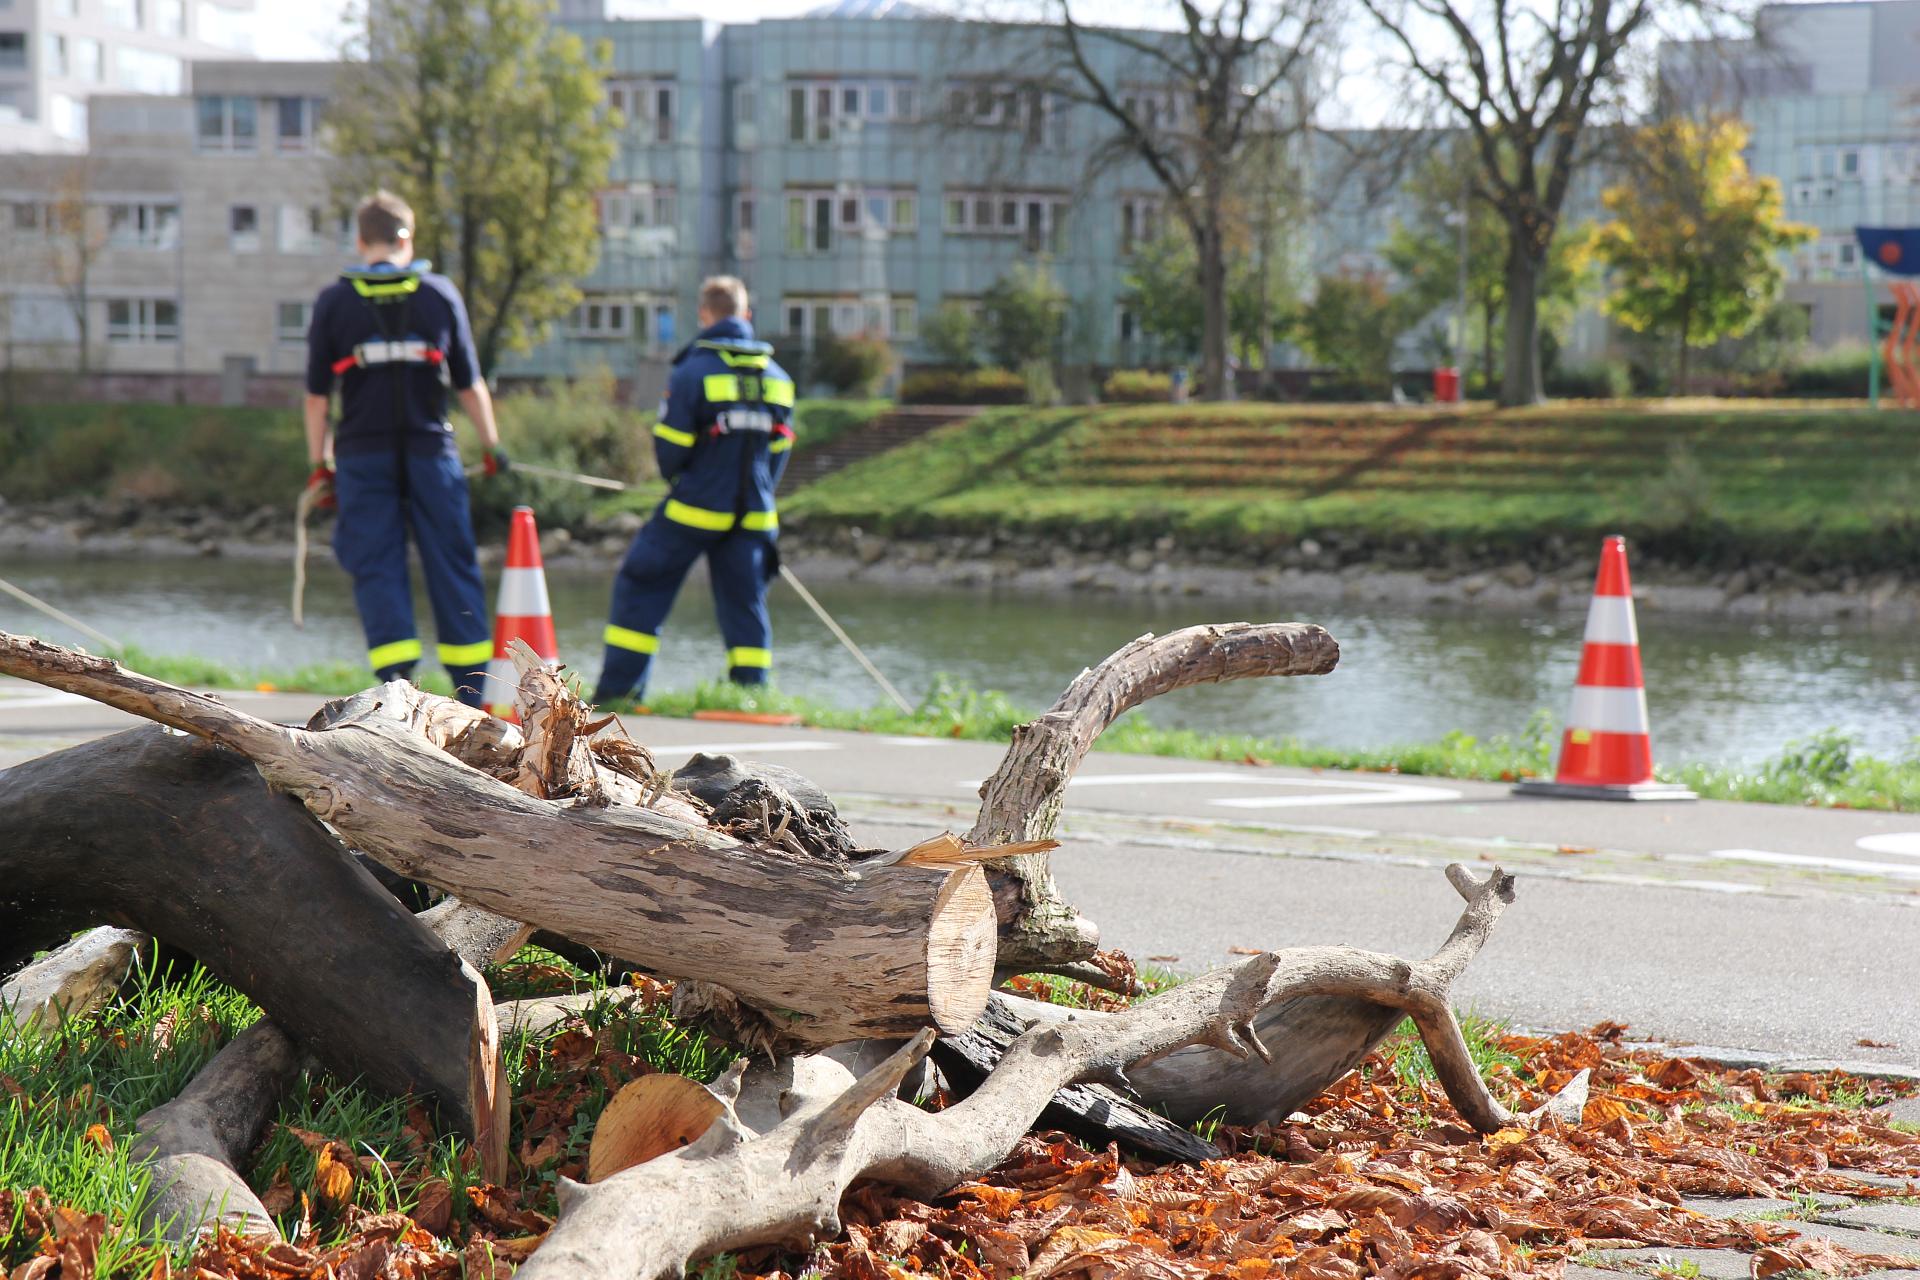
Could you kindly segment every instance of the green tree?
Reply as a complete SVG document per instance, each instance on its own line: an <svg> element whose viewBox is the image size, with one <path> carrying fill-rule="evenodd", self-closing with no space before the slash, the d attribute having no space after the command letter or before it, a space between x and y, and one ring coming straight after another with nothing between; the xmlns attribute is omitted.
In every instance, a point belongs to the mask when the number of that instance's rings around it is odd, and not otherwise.
<svg viewBox="0 0 1920 1280"><path fill-rule="evenodd" d="M938 362L969 369L976 364L979 341L978 326L975 316L969 308L957 302L947 301L921 326L920 337L922 345Z"/></svg>
<svg viewBox="0 0 1920 1280"><path fill-rule="evenodd" d="M1044 263L1019 261L982 294L982 310L988 352L996 366L1016 371L1034 360L1052 360L1060 342L1069 297Z"/></svg>
<svg viewBox="0 0 1920 1280"><path fill-rule="evenodd" d="M1784 277L1777 253L1814 237L1813 229L1783 220L1781 191L1775 179L1751 175L1742 156L1749 132L1739 121L1725 118L1702 123L1678 117L1640 130L1630 151L1629 179L1603 192L1602 205L1613 217L1591 235L1590 252L1611 274L1604 310L1632 330L1667 335L1677 348L1677 385L1684 391L1691 350L1745 334L1759 324L1778 295Z"/></svg>
<svg viewBox="0 0 1920 1280"><path fill-rule="evenodd" d="M1343 273L1320 277L1312 300L1302 309L1296 335L1300 344L1315 360L1369 386L1385 386L1389 381L1395 341L1420 314L1418 300L1407 294L1395 294L1381 275Z"/></svg>
<svg viewBox="0 0 1920 1280"><path fill-rule="evenodd" d="M1134 251L1125 280L1125 302L1138 319L1142 330L1172 352L1187 357L1201 352L1204 334L1204 301L1193 240L1184 227L1172 226ZM1272 251L1262 254L1234 252L1229 261L1227 298L1230 340L1248 366L1260 365L1271 342L1276 320L1290 314L1295 291L1284 252Z"/></svg>
<svg viewBox="0 0 1920 1280"><path fill-rule="evenodd" d="M501 350L526 350L580 300L575 282L594 268L599 242L596 200L614 156L619 117L604 110L600 73L606 54L589 55L578 37L557 26L543 0L421 0L413 5L376 2L367 14L328 116L335 185L343 204L379 186L391 189L410 202L418 220L415 243L458 285L468 304L483 369L490 369Z"/></svg>

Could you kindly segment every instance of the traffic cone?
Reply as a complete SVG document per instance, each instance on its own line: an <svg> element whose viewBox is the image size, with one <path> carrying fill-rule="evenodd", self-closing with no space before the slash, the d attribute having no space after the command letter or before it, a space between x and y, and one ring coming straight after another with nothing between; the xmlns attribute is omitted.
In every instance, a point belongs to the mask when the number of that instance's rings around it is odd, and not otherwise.
<svg viewBox="0 0 1920 1280"><path fill-rule="evenodd" d="M1649 722L1624 538L1616 535L1605 540L1585 633L1584 649L1554 780L1524 779L1513 788L1516 794L1619 800L1690 800L1698 798L1686 787L1654 781Z"/></svg>
<svg viewBox="0 0 1920 1280"><path fill-rule="evenodd" d="M498 594L493 655L487 674L488 711L510 721L518 721L516 698L518 684L516 670L508 654L508 645L519 639L550 664L558 662L557 642L532 508L522 505L513 510L507 556Z"/></svg>

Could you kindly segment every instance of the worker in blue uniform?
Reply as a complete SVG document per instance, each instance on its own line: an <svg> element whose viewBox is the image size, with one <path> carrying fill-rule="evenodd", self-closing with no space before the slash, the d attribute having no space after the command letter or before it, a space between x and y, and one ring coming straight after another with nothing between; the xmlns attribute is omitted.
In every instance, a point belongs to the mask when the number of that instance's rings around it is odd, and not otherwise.
<svg viewBox="0 0 1920 1280"><path fill-rule="evenodd" d="M424 653L416 629L407 560L409 531L421 560L434 617L438 656L462 701L478 707L493 645L470 515L467 482L446 412L449 386L480 435L488 477L505 469L490 395L482 379L464 304L454 284L413 257L414 213L399 197L382 191L361 204L355 215L360 266L319 293L310 322L304 423L312 472L308 483L322 508L338 506L333 551L352 579L372 667L379 679L410 678ZM342 410L337 428L329 432L329 396L338 383Z"/></svg>
<svg viewBox="0 0 1920 1280"><path fill-rule="evenodd" d="M746 685L765 684L773 661L765 589L778 568L775 493L793 442L794 381L772 360L770 345L754 340L747 290L739 279L722 275L702 282L698 308L699 334L677 354L653 435L659 469L670 491L629 547L615 582L596 702L643 697L651 660L658 651L660 629L693 562L705 555L731 680Z"/></svg>

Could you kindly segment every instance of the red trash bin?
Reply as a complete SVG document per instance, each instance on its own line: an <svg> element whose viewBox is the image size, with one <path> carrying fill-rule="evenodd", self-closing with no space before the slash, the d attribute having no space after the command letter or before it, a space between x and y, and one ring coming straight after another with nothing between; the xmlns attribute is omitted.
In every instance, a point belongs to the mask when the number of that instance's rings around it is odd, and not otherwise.
<svg viewBox="0 0 1920 1280"><path fill-rule="evenodd" d="M1452 367L1438 367L1433 370L1433 392L1435 401L1443 403L1459 403L1461 396L1459 369Z"/></svg>

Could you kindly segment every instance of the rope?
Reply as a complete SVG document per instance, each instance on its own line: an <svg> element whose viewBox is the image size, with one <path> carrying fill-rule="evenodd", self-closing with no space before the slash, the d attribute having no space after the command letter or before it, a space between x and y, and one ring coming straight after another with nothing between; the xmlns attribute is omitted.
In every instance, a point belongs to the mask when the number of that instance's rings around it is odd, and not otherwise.
<svg viewBox="0 0 1920 1280"><path fill-rule="evenodd" d="M304 488L296 502L295 515L295 541L294 570L291 605L293 626L301 630L304 626L304 595L306 587L306 564L308 548L307 523L314 504L318 497L319 489Z"/></svg>
<svg viewBox="0 0 1920 1280"><path fill-rule="evenodd" d="M5 592L40 612L96 641L111 650L123 650L124 646L110 637L4 579L0 579L0 590Z"/></svg>

